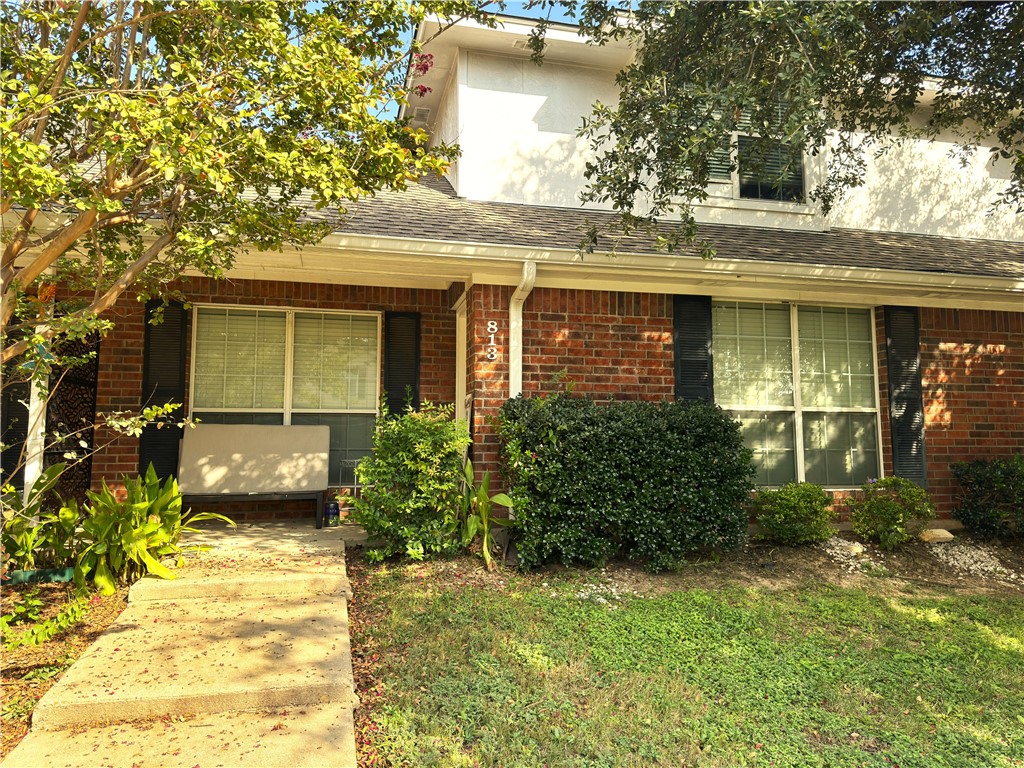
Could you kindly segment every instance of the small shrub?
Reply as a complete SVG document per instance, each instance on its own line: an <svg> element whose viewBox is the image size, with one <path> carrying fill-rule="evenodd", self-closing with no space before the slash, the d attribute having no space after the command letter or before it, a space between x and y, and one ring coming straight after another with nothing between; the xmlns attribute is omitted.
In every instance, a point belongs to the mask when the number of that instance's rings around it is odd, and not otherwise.
<svg viewBox="0 0 1024 768"><path fill-rule="evenodd" d="M877 541L883 549L893 549L910 540L920 532L926 523L934 517L934 509L924 489L904 478L893 476L875 481L870 481L862 486L860 498L849 499L850 519L854 532L866 538Z"/></svg>
<svg viewBox="0 0 1024 768"><path fill-rule="evenodd" d="M546 398L514 398L501 407L498 430L503 443L503 468L515 507L518 554L524 568L552 561L598 565L615 556L642 561L652 570L670 568L682 561L688 553L704 548L736 546L745 538L748 520L747 506L754 471L749 450L743 444L737 423L715 406L702 403L625 401L600 406L589 399L562 394Z"/></svg>
<svg viewBox="0 0 1024 768"><path fill-rule="evenodd" d="M361 497L354 499L352 518L365 528L370 537L384 540L384 546L367 553L374 560L402 553L416 560L431 554L455 553L461 548L462 490L464 452L470 442L466 422L453 420L453 407L424 403L419 412L410 410L398 417L390 418L383 403L373 436L373 453L362 460L356 469L360 484L364 486Z"/></svg>
<svg viewBox="0 0 1024 768"><path fill-rule="evenodd" d="M831 507L831 497L820 485L804 482L791 482L776 490L764 490L759 492L755 501L756 519L762 530L760 538L791 546L827 540L833 533L831 522L834 516Z"/></svg>
<svg viewBox="0 0 1024 768"><path fill-rule="evenodd" d="M972 533L986 537L1013 536L1024 536L1024 455L1019 454L1013 457L955 463L950 467L961 488L961 499L953 514Z"/></svg>

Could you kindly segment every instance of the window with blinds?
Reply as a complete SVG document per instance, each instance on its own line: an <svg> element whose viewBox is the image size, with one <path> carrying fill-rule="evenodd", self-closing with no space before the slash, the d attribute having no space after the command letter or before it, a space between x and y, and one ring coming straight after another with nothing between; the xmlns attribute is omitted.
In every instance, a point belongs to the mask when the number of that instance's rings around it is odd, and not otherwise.
<svg viewBox="0 0 1024 768"><path fill-rule="evenodd" d="M879 474L878 423L871 310L862 309L734 303L714 303L712 311L712 344L714 360L716 402L740 420L746 444L754 451L759 484L777 486L793 480L804 480L829 487L854 487Z"/></svg>
<svg viewBox="0 0 1024 768"><path fill-rule="evenodd" d="M192 415L206 423L261 424L327 424L331 429L329 478L332 484L353 485L355 468L359 458L370 453L373 426L377 408L380 363L379 316L362 314L203 306L197 308L192 359L192 394L190 399Z"/></svg>
<svg viewBox="0 0 1024 768"><path fill-rule="evenodd" d="M712 182L731 183L736 175L739 197L745 199L758 199L791 202L803 202L805 197L804 173L802 151L798 148L791 147L782 142L772 142L766 147L758 147L748 116L739 121L737 133L730 137L713 155L710 162L709 177ZM777 108L780 120L784 106L780 104Z"/></svg>

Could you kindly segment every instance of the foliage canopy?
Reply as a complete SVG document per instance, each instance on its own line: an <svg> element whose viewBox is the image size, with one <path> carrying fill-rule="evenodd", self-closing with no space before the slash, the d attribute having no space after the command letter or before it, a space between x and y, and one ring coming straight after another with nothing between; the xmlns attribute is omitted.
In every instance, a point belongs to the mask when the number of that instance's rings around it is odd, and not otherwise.
<svg viewBox="0 0 1024 768"><path fill-rule="evenodd" d="M808 194L827 212L847 188L863 183L866 152L883 151L894 140L953 136L965 158L983 141L992 147L992 161L1009 166L1009 180L998 201L1024 212L1024 75L1021 71L1024 5L1011 2L970 3L964 2L695 2L688 0L539 0L533 5L572 12L579 18L580 30L598 44L624 39L637 51L634 61L618 75L619 99L617 106L598 104L583 129L599 156L588 168L587 199L609 204L623 214L624 228L653 223L653 217L681 214L687 239L695 235L691 203L705 199L715 155L731 144L734 171L737 131L758 137L749 153L762 162L783 141L796 155L828 153L826 177ZM536 57L543 54L544 21L532 41Z"/></svg>
<svg viewBox="0 0 1024 768"><path fill-rule="evenodd" d="M133 283L141 296L164 295L167 284L186 270L219 277L243 247L271 249L315 243L326 234L324 226L302 217L309 204L337 206L383 189L401 189L420 174L441 171L456 151L449 145L427 146L427 134L390 118L383 107L410 95L405 65L415 52L409 33L428 12L448 21L469 16L489 24L489 17L471 0L418 3L413 0L286 2L226 2L222 0L112 0L108 2L4 2L0 4L2 172L3 256L2 361L27 353L45 363L45 341L58 334L77 337L108 326L102 315ZM75 298L53 302L54 284L66 285Z"/></svg>

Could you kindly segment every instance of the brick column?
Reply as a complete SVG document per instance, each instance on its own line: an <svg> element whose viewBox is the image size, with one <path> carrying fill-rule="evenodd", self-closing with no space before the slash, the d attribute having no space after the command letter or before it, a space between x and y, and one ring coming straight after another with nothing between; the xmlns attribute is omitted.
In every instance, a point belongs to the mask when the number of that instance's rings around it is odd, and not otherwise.
<svg viewBox="0 0 1024 768"><path fill-rule="evenodd" d="M116 411L136 411L140 408L143 370L143 349L145 325L145 305L132 293L124 293L106 316L114 322L114 328L100 343L96 401L96 413ZM94 455L92 465L92 486L97 489L104 478L110 487L121 486L120 475L127 474L133 477L138 473L139 451L139 438L119 435L108 429L96 429L95 445L103 447Z"/></svg>
<svg viewBox="0 0 1024 768"><path fill-rule="evenodd" d="M474 440L473 449L474 467L479 478L483 471L490 471L493 479L498 477L500 449L496 432L490 421L508 398L509 386L509 365L508 308L513 288L509 286L475 285L469 289L467 299L467 365L468 371L467 392L472 394L471 428ZM490 328L494 329L492 346Z"/></svg>

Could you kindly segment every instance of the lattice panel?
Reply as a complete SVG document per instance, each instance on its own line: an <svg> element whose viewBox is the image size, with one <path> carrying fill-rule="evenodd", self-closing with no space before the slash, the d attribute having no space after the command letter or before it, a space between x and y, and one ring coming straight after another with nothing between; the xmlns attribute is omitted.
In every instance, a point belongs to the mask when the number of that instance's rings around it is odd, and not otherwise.
<svg viewBox="0 0 1024 768"><path fill-rule="evenodd" d="M83 358L91 352L96 353L83 362L65 369L54 369L51 379L53 389L47 408L47 449L44 454L44 466L70 461L63 454L73 452L79 456L89 454L94 446L94 429L97 385L99 365L99 338L62 343L58 355ZM56 490L65 499L85 500L85 491L90 488L92 461L88 456L66 470ZM60 440L52 439L57 434L68 436Z"/></svg>

